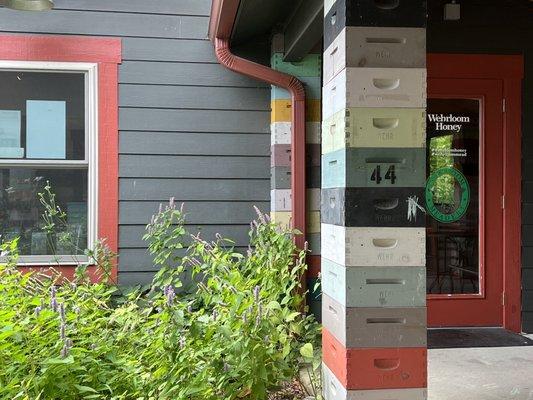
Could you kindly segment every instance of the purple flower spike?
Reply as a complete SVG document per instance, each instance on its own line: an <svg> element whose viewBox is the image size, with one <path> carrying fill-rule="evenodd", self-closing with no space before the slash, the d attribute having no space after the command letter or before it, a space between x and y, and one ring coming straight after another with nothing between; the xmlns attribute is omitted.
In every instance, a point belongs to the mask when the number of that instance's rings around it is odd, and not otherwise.
<svg viewBox="0 0 533 400"><path fill-rule="evenodd" d="M254 290L253 292L255 301L258 302L259 300L260 294L260 290L261 290L260 286L255 286Z"/></svg>
<svg viewBox="0 0 533 400"><path fill-rule="evenodd" d="M60 353L61 358L63 358L63 359L67 357L68 357L69 353L69 349L67 345L65 344L62 349Z"/></svg>
<svg viewBox="0 0 533 400"><path fill-rule="evenodd" d="M34 310L36 316L39 317L40 314L42 310L42 307L39 306L35 308L35 312Z"/></svg>
<svg viewBox="0 0 533 400"><path fill-rule="evenodd" d="M65 306L64 303L61 303L59 306L59 312L61 320L64 323L66 320Z"/></svg>
<svg viewBox="0 0 533 400"><path fill-rule="evenodd" d="M183 349L185 346L185 338L183 337L181 337L179 343L180 349Z"/></svg>
<svg viewBox="0 0 533 400"><path fill-rule="evenodd" d="M60 326L60 336L61 340L65 340L66 338L66 325L62 323Z"/></svg>
<svg viewBox="0 0 533 400"><path fill-rule="evenodd" d="M169 285L165 287L164 292L166 299L168 308L169 307L171 307L173 305L175 297L175 292L172 286Z"/></svg>
<svg viewBox="0 0 533 400"><path fill-rule="evenodd" d="M58 304L56 299L54 297L52 300L51 298L50 305L51 309L55 312L57 312L58 308Z"/></svg>
<svg viewBox="0 0 533 400"><path fill-rule="evenodd" d="M57 312L58 305L56 297L56 290L55 286L52 286L50 290L50 305L51 309L55 312Z"/></svg>

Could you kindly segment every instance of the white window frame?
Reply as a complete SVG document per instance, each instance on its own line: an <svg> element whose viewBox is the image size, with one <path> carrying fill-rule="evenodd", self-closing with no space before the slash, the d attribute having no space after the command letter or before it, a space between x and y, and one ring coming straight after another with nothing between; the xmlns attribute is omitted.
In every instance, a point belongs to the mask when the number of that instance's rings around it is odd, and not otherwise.
<svg viewBox="0 0 533 400"><path fill-rule="evenodd" d="M98 223L98 65L94 63L56 62L12 61L0 61L0 71L35 72L83 73L85 77L85 156L84 160L37 160L15 159L0 159L0 167L15 167L19 165L47 168L60 167L87 168L88 174L87 201L87 248L93 249L97 241ZM20 255L17 265L24 266L58 266L76 265L89 262L88 256L83 255ZM0 262L5 262L7 257L0 257Z"/></svg>

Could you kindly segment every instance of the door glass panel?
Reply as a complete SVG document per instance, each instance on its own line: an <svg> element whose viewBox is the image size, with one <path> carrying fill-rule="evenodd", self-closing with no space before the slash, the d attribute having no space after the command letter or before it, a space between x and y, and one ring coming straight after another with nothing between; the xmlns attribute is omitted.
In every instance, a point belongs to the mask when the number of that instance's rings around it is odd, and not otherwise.
<svg viewBox="0 0 533 400"><path fill-rule="evenodd" d="M426 189L427 225L427 294L480 294L479 239L480 128L480 101L476 99L428 99L427 130L427 169L428 179Z"/></svg>

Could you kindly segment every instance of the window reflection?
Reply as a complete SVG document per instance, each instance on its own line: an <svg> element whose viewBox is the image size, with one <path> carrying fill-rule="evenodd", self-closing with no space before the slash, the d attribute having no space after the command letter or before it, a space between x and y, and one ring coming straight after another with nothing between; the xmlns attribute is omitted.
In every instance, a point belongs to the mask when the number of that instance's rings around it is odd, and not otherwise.
<svg viewBox="0 0 533 400"><path fill-rule="evenodd" d="M427 294L476 294L480 292L479 245L479 197L480 101L475 99L428 99L427 141L428 145L427 164L428 177L442 168L452 168L460 172L468 182L470 197L466 211L459 219L449 222L440 222L431 215L427 215ZM438 212L445 216L452 214L460 207L464 190L454 176L445 174L436 179L432 187L433 203Z"/></svg>
<svg viewBox="0 0 533 400"><path fill-rule="evenodd" d="M4 241L19 237L19 250L21 255L68 255L83 254L83 249L87 248L87 170L38 169L19 167L17 168L0 168L0 234ZM38 193L42 193L48 181L52 187L59 207L66 213L65 224L58 227L58 231L52 236L43 231L44 222L42 216L44 209L39 200Z"/></svg>

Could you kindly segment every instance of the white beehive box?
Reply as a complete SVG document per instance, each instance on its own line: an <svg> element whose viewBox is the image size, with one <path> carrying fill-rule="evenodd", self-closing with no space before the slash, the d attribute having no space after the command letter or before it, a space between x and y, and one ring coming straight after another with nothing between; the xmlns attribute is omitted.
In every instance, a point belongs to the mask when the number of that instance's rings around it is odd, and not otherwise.
<svg viewBox="0 0 533 400"><path fill-rule="evenodd" d="M323 61L323 76L324 82L328 82L336 75L347 67L374 68L426 68L426 32L424 28L370 27L346 27L335 39L324 52Z"/></svg>
<svg viewBox="0 0 533 400"><path fill-rule="evenodd" d="M343 266L425 266L426 236L425 229L417 228L377 228L345 227L327 224L322 224L322 231L321 249L323 257Z"/></svg>
<svg viewBox="0 0 533 400"><path fill-rule="evenodd" d="M426 69L416 68L345 68L323 87L323 108L322 121L329 118L342 109L356 107L369 107L380 108L384 107L415 108L426 108L427 74Z"/></svg>

